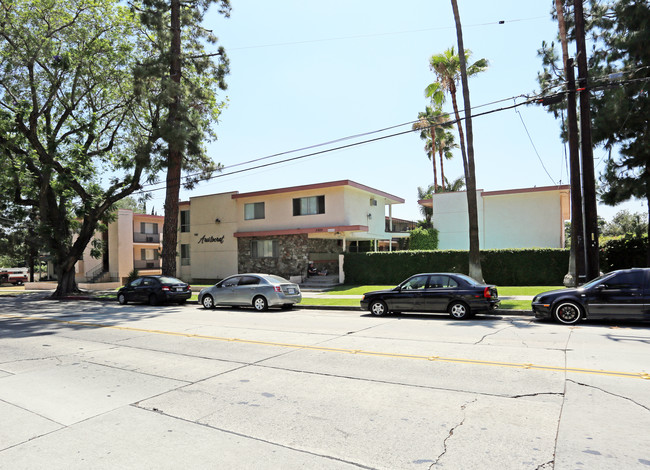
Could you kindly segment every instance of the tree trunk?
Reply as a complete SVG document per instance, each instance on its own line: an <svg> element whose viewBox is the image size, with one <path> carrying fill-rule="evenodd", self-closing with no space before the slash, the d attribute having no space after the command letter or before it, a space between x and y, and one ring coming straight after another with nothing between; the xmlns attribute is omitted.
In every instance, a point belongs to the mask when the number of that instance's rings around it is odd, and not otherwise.
<svg viewBox="0 0 650 470"><path fill-rule="evenodd" d="M440 163L441 175L441 180L443 191L444 192L445 192L447 188L445 186L444 168L443 161L443 150L441 145L438 150L439 152Z"/></svg>
<svg viewBox="0 0 650 470"><path fill-rule="evenodd" d="M176 257L178 210L178 203L180 188L182 153L182 142L177 138L170 138L168 142L169 152L166 183L165 216L163 228L162 267L162 274L170 276L176 276ZM181 45L180 0L171 0L171 30L172 34L171 43L170 77L175 88L173 99L169 106L169 114L168 118L171 129L176 129L179 124L180 101L181 63L180 59Z"/></svg>
<svg viewBox="0 0 650 470"><path fill-rule="evenodd" d="M478 210L476 196L476 190L474 160L473 141L473 134L471 116L471 108L469 92L461 23L458 9L457 0L451 0L456 26L463 93L465 114L465 119L467 134L467 172L466 179L468 206L469 222L469 276L483 283L483 278L480 257L480 253L478 219Z"/></svg>
<svg viewBox="0 0 650 470"><path fill-rule="evenodd" d="M431 159L433 168L434 182L434 193L437 192L438 186L438 185L436 161L435 149L436 151L435 141L433 137L435 132L435 128L430 128L430 132L432 137L431 144Z"/></svg>
<svg viewBox="0 0 650 470"><path fill-rule="evenodd" d="M75 274L74 263L71 269L63 270L65 269L57 269L58 284L56 289L51 298L58 299L64 297L69 294L74 293L80 292L76 284Z"/></svg>

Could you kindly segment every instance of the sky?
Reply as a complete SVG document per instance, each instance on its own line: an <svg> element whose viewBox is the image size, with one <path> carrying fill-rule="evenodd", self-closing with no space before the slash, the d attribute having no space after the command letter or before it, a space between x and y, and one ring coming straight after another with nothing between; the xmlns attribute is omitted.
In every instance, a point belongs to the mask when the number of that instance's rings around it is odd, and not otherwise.
<svg viewBox="0 0 650 470"><path fill-rule="evenodd" d="M332 0L325 2L297 0L233 0L230 19L211 11L203 24L217 35L230 60L229 88L220 95L228 103L215 129L219 139L208 144L208 154L225 168L215 179L198 184L192 191L181 190L181 201L196 196L233 191L247 192L339 180L351 180L405 199L405 203L393 205L393 217L414 220L422 219L417 202L417 189L433 183L433 169L418 133L407 132L428 103L423 90L436 79L429 67L429 57L458 44L450 0L408 0L400 3L384 0ZM465 48L472 51L471 62L483 57L489 61L488 70L470 79L469 86L474 114L519 104L538 90L537 75L542 63L536 53L543 41L555 40L558 25L551 20L552 0L498 0L459 0ZM540 106L522 106L473 118L477 188L488 191L568 184L567 155L559 134L559 122ZM609 221L620 209L647 212L641 201L633 201L614 208L598 204L599 215ZM463 175L460 150L455 150L454 159L445 162L445 174L450 181ZM164 190L153 192L147 207L163 214ZM605 150L594 149L596 175L604 169ZM452 112L450 98L442 109ZM326 150L357 143L361 144L331 151ZM275 164L252 170L246 169L271 163Z"/></svg>

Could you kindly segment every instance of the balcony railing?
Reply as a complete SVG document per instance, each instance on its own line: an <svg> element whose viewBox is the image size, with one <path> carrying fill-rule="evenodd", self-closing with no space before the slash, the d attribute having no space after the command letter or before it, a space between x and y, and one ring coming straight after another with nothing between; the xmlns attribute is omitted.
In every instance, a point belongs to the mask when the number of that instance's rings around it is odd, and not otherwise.
<svg viewBox="0 0 650 470"><path fill-rule="evenodd" d="M161 265L161 260L159 259L157 260L134 260L134 268L137 269L160 269Z"/></svg>
<svg viewBox="0 0 650 470"><path fill-rule="evenodd" d="M137 243L160 243L160 233L143 233L135 232L134 235L133 241Z"/></svg>

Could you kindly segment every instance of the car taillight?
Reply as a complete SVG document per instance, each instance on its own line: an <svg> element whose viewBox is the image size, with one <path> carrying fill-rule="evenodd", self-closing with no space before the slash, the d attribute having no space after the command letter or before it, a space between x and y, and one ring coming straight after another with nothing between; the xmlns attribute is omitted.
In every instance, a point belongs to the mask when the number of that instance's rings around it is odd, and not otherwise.
<svg viewBox="0 0 650 470"><path fill-rule="evenodd" d="M275 293L276 292L281 293L282 291L282 290L281 286L274 286Z"/></svg>
<svg viewBox="0 0 650 470"><path fill-rule="evenodd" d="M191 290L191 285L188 285L187 288L189 290Z"/></svg>
<svg viewBox="0 0 650 470"><path fill-rule="evenodd" d="M162 286L162 290L165 291L169 291L170 289L170 287L168 286Z"/></svg>
<svg viewBox="0 0 650 470"><path fill-rule="evenodd" d="M484 292L483 294L484 298L488 298L488 299L492 297L491 294L490 289L489 287L485 287Z"/></svg>

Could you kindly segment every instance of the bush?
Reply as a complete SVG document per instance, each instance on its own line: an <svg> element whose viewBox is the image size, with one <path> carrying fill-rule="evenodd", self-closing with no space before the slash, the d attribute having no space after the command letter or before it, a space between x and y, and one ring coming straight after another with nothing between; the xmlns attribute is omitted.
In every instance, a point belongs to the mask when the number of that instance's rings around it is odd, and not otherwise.
<svg viewBox="0 0 650 470"><path fill-rule="evenodd" d="M647 267L647 262L648 240L647 236L639 237L611 239L603 243L600 247L600 269L604 272L635 267Z"/></svg>
<svg viewBox="0 0 650 470"><path fill-rule="evenodd" d="M409 243L409 250L436 250L438 247L438 231L434 228L426 228L418 226L410 232Z"/></svg>
<svg viewBox="0 0 650 470"><path fill-rule="evenodd" d="M459 250L447 250L443 251L411 251L360 253L345 253L344 268L346 284L396 284L414 274L425 272L445 272L468 273L468 252ZM568 270L569 251L564 249L514 249L510 250L481 250L481 260L483 275L486 282L499 285L561 285Z"/></svg>
<svg viewBox="0 0 650 470"><path fill-rule="evenodd" d="M124 284L127 284L133 281L139 277L139 273L137 269L134 268L128 275L126 279L126 283Z"/></svg>

